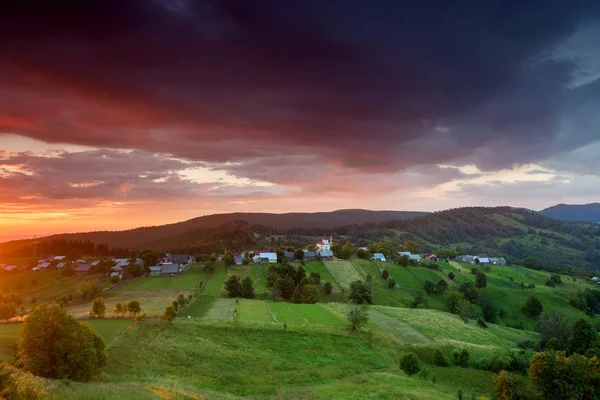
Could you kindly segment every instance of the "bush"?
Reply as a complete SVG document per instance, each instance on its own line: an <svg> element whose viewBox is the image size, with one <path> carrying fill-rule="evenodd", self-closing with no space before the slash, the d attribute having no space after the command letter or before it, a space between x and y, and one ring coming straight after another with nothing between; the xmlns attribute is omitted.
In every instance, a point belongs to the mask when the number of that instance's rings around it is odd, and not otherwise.
<svg viewBox="0 0 600 400"><path fill-rule="evenodd" d="M525 303L523 304L522 308L522 312L527 315L531 317L537 317L541 315L543 310L543 306L537 297L533 296L529 296Z"/></svg>
<svg viewBox="0 0 600 400"><path fill-rule="evenodd" d="M453 363L457 366L464 367L468 367L468 364L470 356L469 352L465 349L461 349L463 350L455 350L452 354Z"/></svg>
<svg viewBox="0 0 600 400"><path fill-rule="evenodd" d="M549 278L546 282L546 285L550 287L554 287L556 286L556 282L554 280L550 279Z"/></svg>
<svg viewBox="0 0 600 400"><path fill-rule="evenodd" d="M389 277L389 271L387 269L383 269L381 272L381 275L382 279L387 280Z"/></svg>
<svg viewBox="0 0 600 400"><path fill-rule="evenodd" d="M394 289L397 283L396 282L393 278L389 277L387 281L388 285L389 290L390 289Z"/></svg>
<svg viewBox="0 0 600 400"><path fill-rule="evenodd" d="M250 299L255 297L254 291L251 278L250 277L246 277L242 282L241 287L241 293L242 297Z"/></svg>
<svg viewBox="0 0 600 400"><path fill-rule="evenodd" d="M445 356L441 350L437 349L435 351L433 355L433 363L438 366L449 366L449 364Z"/></svg>
<svg viewBox="0 0 600 400"><path fill-rule="evenodd" d="M229 297L233 298L236 297L242 297L243 293L242 283L241 285L240 280L240 279L237 275L233 275L226 279L224 286L227 291L228 291Z"/></svg>
<svg viewBox="0 0 600 400"><path fill-rule="evenodd" d="M104 351L105 346L103 339L86 324L80 323L58 306L40 305L31 312L21 328L21 336L17 341L17 365L27 371L39 376L54 379L70 379L78 381L87 381L106 363L106 357ZM40 343L45 343L41 347Z"/></svg>
<svg viewBox="0 0 600 400"><path fill-rule="evenodd" d="M330 295L332 293L333 287L331 283L332 282L326 282L324 286L324 291L326 295Z"/></svg>
<svg viewBox="0 0 600 400"><path fill-rule="evenodd" d="M183 294L179 294L177 298L177 303L178 301L179 306L183 306L188 302Z"/></svg>
<svg viewBox="0 0 600 400"><path fill-rule="evenodd" d="M127 311L133 316L135 316L141 312L141 307L138 301L134 300L131 300L127 305Z"/></svg>
<svg viewBox="0 0 600 400"><path fill-rule="evenodd" d="M472 364L473 368L480 370L487 370L485 371L491 370L491 361L490 359L483 357L485 358L480 358L476 360L474 360Z"/></svg>
<svg viewBox="0 0 600 400"><path fill-rule="evenodd" d="M415 353L410 352L403 355L400 361L400 367L409 377L419 372L421 368L419 360Z"/></svg>
<svg viewBox="0 0 600 400"><path fill-rule="evenodd" d="M349 310L347 314L347 318L350 324L351 331L355 331L360 330L361 327L365 326L368 322L368 309L365 305L361 307L355 307Z"/></svg>
<svg viewBox="0 0 600 400"><path fill-rule="evenodd" d="M167 306L163 314L162 319L170 323L172 323L175 319L177 316L177 312L173 306Z"/></svg>
<svg viewBox="0 0 600 400"><path fill-rule="evenodd" d="M448 273L448 277L450 280L454 280L455 276L456 275L452 272L450 272Z"/></svg>
<svg viewBox="0 0 600 400"><path fill-rule="evenodd" d="M494 392L499 400L517 400L525 398L525 387L521 378L504 370L503 370L493 377Z"/></svg>
<svg viewBox="0 0 600 400"><path fill-rule="evenodd" d="M92 305L92 308L90 312L90 317L95 318L100 318L100 319L104 318L106 309L105 301L103 297L99 297L94 300L94 301Z"/></svg>
<svg viewBox="0 0 600 400"><path fill-rule="evenodd" d="M350 292L349 299L355 303L360 304L366 303L367 304L371 304L371 300L372 292L370 285L360 280L356 280L350 284Z"/></svg>

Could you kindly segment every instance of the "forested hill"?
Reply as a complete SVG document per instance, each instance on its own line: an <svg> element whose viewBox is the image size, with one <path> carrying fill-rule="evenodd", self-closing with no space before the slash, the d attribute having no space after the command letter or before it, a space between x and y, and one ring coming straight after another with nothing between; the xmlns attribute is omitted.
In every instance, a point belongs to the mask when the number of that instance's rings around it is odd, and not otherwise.
<svg viewBox="0 0 600 400"><path fill-rule="evenodd" d="M589 204L574 205L564 204L559 204L540 211L541 214L561 220L570 221L583 221L600 223L600 203L591 203Z"/></svg>
<svg viewBox="0 0 600 400"><path fill-rule="evenodd" d="M191 241L187 238L189 232L203 232L202 237L207 229L216 228L234 221L244 221L251 225L265 225L277 230L286 229L293 227L318 229L321 235L345 225L355 224L376 223L391 220L401 220L426 215L426 212L399 211L379 211L355 209L349 209L329 212L276 214L272 213L233 213L208 215L177 223L159 226L145 227L122 231L104 231L54 235L38 239L38 241L64 240L73 241L88 241L98 244L105 244L111 247L117 247L137 249L152 246L164 247L169 246L175 242L184 246ZM0 244L0 251L5 254L26 246L31 240L21 240ZM197 244L197 239L192 241Z"/></svg>

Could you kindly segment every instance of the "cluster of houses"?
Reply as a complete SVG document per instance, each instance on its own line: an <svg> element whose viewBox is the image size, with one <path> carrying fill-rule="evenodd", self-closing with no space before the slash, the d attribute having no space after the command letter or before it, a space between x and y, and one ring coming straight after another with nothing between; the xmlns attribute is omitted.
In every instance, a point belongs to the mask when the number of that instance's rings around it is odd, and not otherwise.
<svg viewBox="0 0 600 400"><path fill-rule="evenodd" d="M315 250L303 250L303 260L310 261L318 259L329 261L334 260L334 255L331 247L333 244L333 240L331 236L328 240L325 237L315 244ZM277 253L270 251L252 251L247 253L249 257L254 263L267 264L276 264L278 261L278 257ZM282 257L286 257L290 261L295 261L297 258L296 252L290 251L285 251ZM240 254L235 254L234 256L235 264L239 265L243 263L244 255Z"/></svg>
<svg viewBox="0 0 600 400"><path fill-rule="evenodd" d="M477 255L463 255L456 257L457 261L465 263L474 264L488 264L500 266L506 266L507 264L506 260L502 257L491 257L487 254L481 254Z"/></svg>
<svg viewBox="0 0 600 400"><path fill-rule="evenodd" d="M150 271L148 276L152 277L163 276L175 276L186 270L194 261L193 255L185 254L174 254L166 253L155 265L149 267Z"/></svg>

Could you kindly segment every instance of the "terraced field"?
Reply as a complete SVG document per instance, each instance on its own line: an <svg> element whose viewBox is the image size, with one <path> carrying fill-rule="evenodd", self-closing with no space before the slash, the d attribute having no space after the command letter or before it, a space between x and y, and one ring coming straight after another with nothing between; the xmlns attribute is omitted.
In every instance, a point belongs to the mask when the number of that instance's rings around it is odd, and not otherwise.
<svg viewBox="0 0 600 400"><path fill-rule="evenodd" d="M363 280L362 276L359 273L354 266L350 261L342 260L336 261L323 261L324 266L325 266L331 275L342 287L349 288L351 283L358 280Z"/></svg>

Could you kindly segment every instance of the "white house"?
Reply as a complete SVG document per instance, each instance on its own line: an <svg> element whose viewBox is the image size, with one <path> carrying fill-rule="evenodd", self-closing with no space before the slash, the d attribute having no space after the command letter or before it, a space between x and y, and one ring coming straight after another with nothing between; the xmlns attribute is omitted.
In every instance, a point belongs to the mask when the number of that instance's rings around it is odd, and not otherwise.
<svg viewBox="0 0 600 400"><path fill-rule="evenodd" d="M387 261L384 255L385 254L379 253L374 253L372 257L372 260L376 261L385 262Z"/></svg>
<svg viewBox="0 0 600 400"><path fill-rule="evenodd" d="M331 250L331 246L333 245L333 241L331 235L329 240L324 237L320 241L316 243L316 254L318 255L322 252L330 252Z"/></svg>
<svg viewBox="0 0 600 400"><path fill-rule="evenodd" d="M398 252L398 255L401 256L406 256L411 260L416 262L420 262L421 260L421 258L419 254L412 254L411 252L405 251L401 251L403 252Z"/></svg>
<svg viewBox="0 0 600 400"><path fill-rule="evenodd" d="M276 264L277 262L277 254L273 252L266 252L264 253L260 253L259 255L259 259L260 263Z"/></svg>

